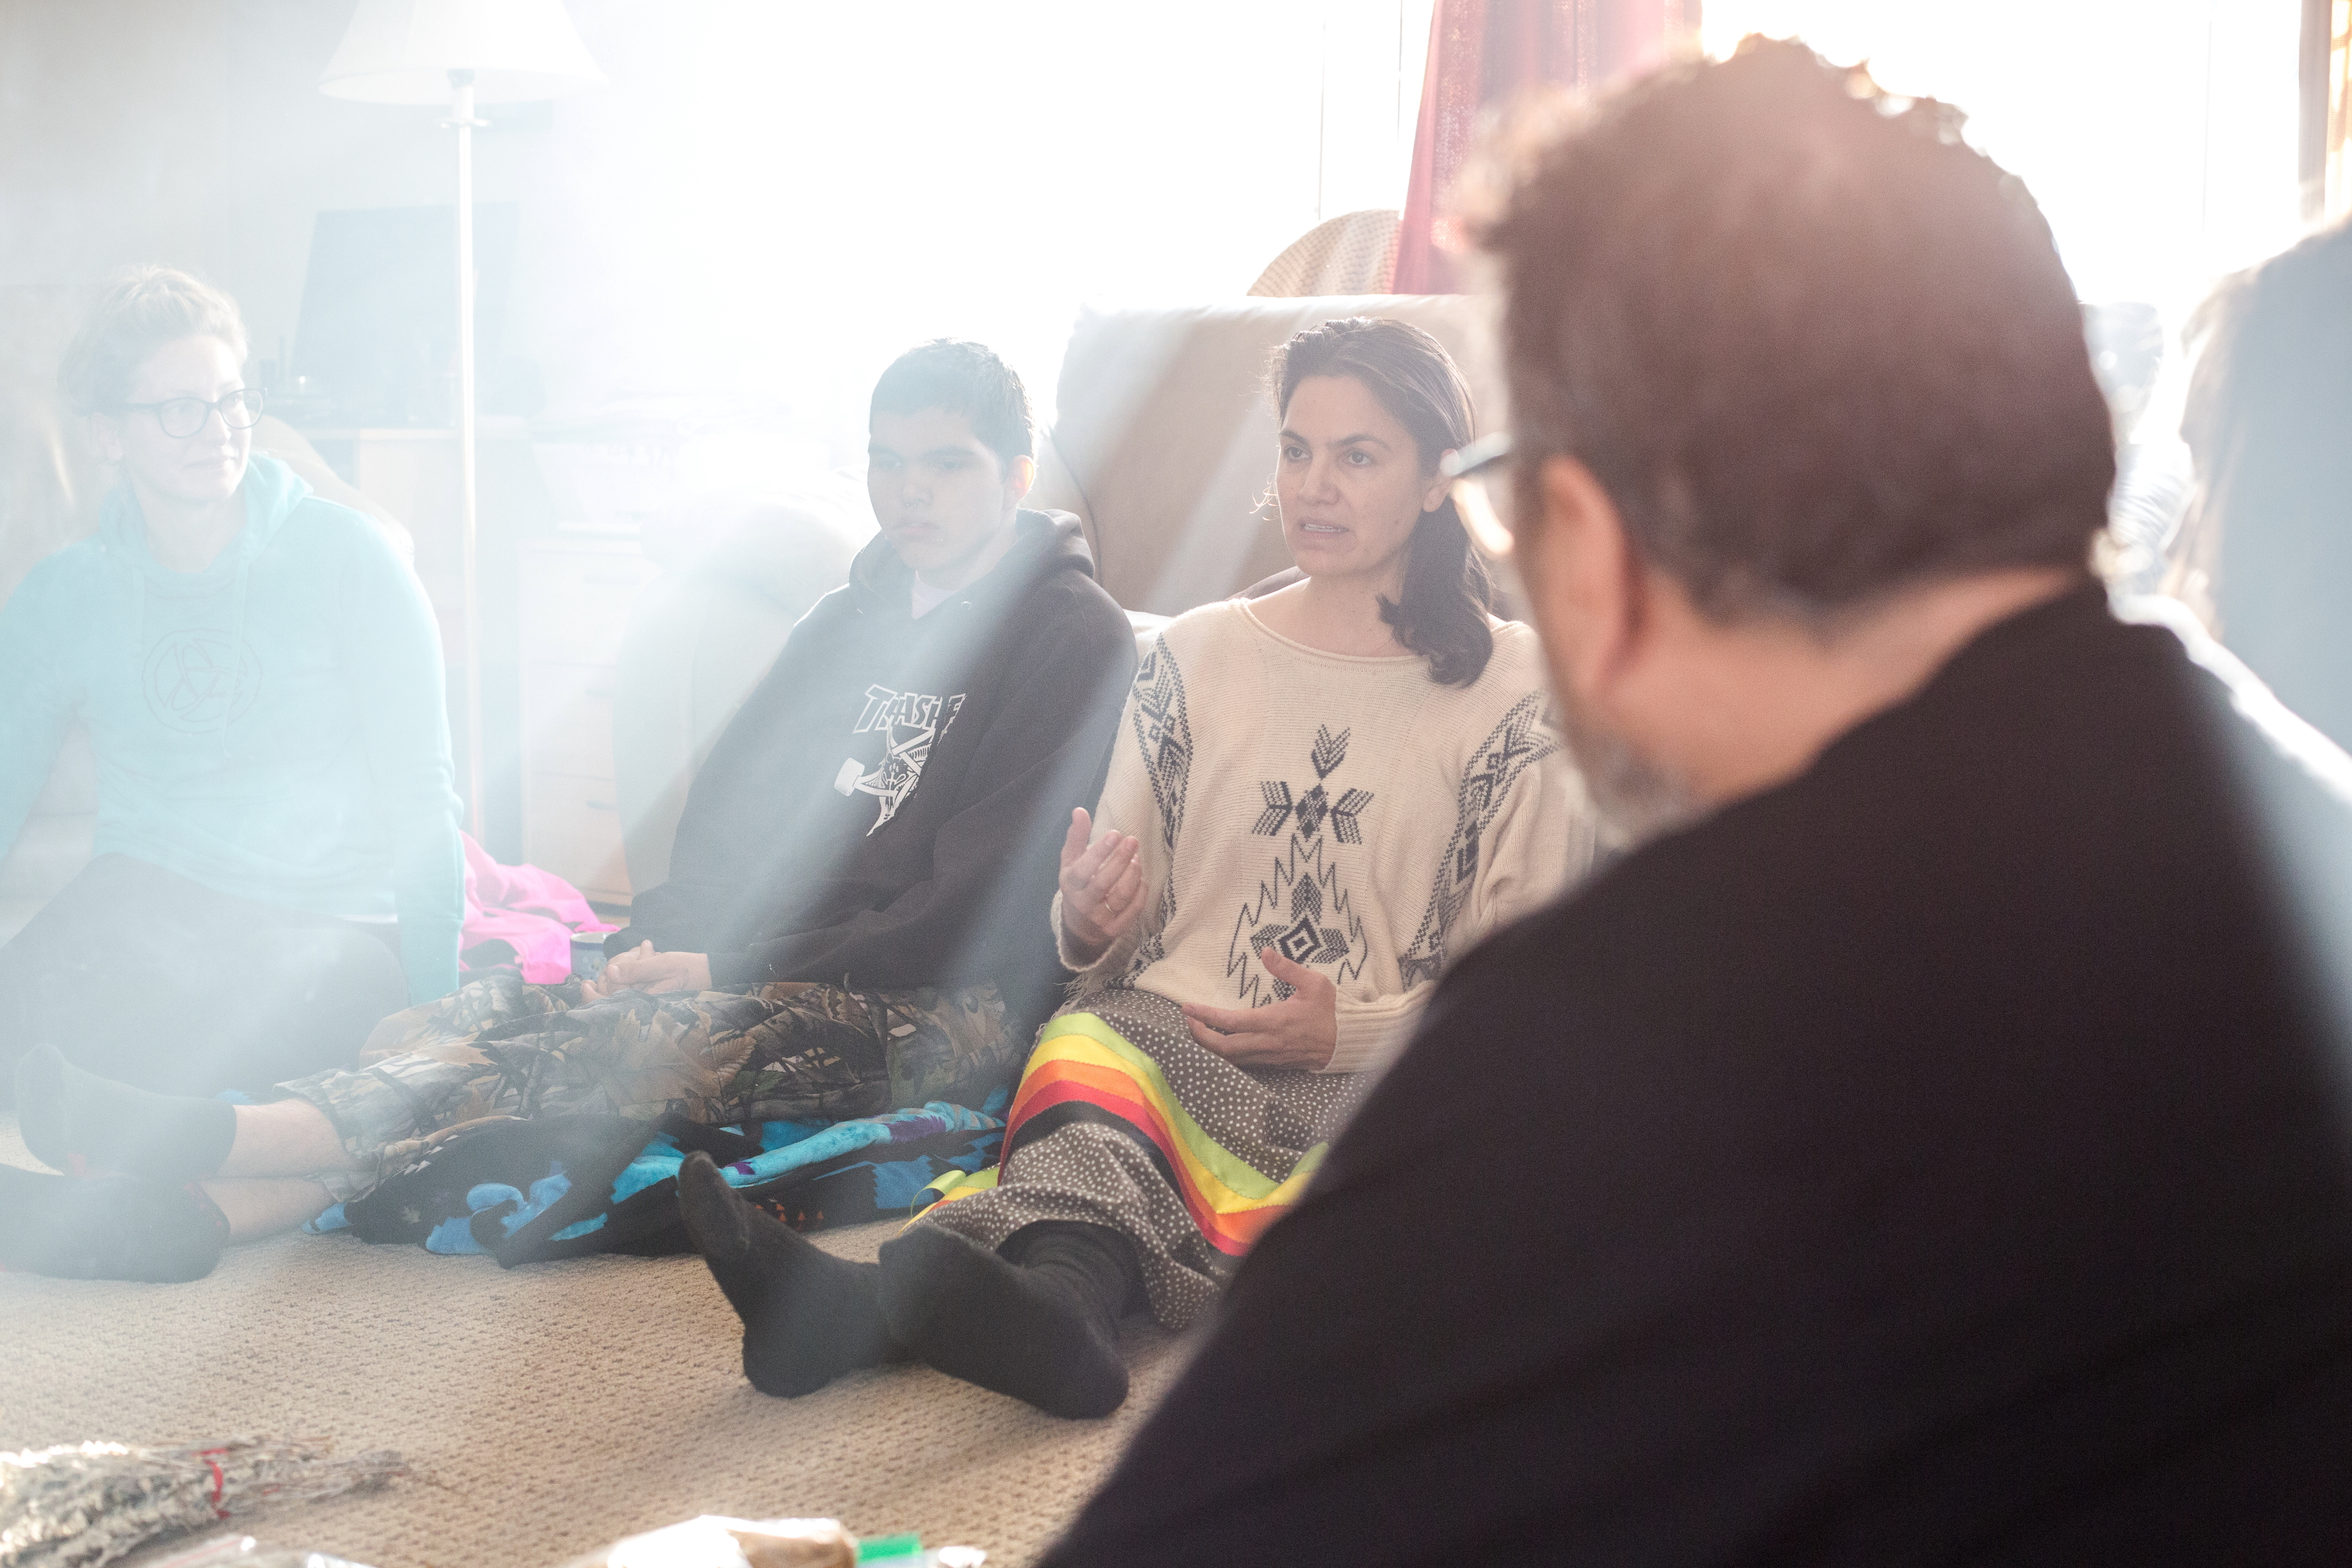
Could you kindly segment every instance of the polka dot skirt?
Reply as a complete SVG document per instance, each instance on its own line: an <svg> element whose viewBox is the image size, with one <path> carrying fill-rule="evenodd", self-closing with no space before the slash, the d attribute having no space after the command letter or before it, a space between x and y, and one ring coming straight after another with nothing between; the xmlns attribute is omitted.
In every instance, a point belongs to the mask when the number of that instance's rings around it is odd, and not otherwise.
<svg viewBox="0 0 2352 1568"><path fill-rule="evenodd" d="M1234 1261L1209 1244L1150 1153L1118 1128L1074 1122L1017 1149L993 1190L940 1206L924 1217L993 1249L1025 1225L1045 1220L1076 1220L1115 1228L1135 1246L1155 1318L1171 1329L1183 1328L1209 1305ZM1244 1070L1194 1041L1176 1003L1154 993L1129 988L1094 992L1068 1009L1092 1012L1159 1065L1181 1107L1218 1145L1273 1182L1286 1178L1308 1149L1334 1134L1370 1082L1367 1075Z"/></svg>

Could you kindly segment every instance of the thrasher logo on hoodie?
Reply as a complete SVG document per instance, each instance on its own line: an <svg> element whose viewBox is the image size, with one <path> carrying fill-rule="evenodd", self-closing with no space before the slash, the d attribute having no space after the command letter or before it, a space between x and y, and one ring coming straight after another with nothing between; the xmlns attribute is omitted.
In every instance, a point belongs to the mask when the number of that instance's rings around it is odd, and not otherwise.
<svg viewBox="0 0 2352 1568"><path fill-rule="evenodd" d="M834 784L843 796L862 792L879 798L879 811L866 836L879 830L915 790L932 746L951 722L965 701L965 693L943 696L909 692L900 693L877 684L866 687L865 706L852 733L881 733L885 748L879 764L868 771L854 758L845 762Z"/></svg>

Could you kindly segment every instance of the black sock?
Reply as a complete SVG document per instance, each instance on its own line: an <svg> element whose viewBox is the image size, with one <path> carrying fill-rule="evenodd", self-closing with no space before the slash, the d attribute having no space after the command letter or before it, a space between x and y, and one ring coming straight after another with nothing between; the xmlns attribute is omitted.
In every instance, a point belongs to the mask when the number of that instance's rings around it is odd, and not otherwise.
<svg viewBox="0 0 2352 1568"><path fill-rule="evenodd" d="M76 1176L115 1171L167 1181L184 1181L216 1174L236 1136L234 1107L219 1100L159 1094L96 1076L67 1062L54 1046L45 1043L34 1047L17 1061L16 1085L21 1135L31 1153L55 1169Z"/></svg>
<svg viewBox="0 0 2352 1568"><path fill-rule="evenodd" d="M1123 1233L1110 1227L1087 1222L1052 1220L1029 1223L1011 1236L997 1249L1001 1255L1025 1269L1061 1272L1066 1289L1082 1301L1093 1320L1115 1339L1117 1322L1129 1310L1148 1303L1141 1271L1132 1243Z"/></svg>
<svg viewBox="0 0 2352 1568"><path fill-rule="evenodd" d="M0 1166L0 1270L65 1278L176 1282L202 1278L213 1269L228 1235L228 1222L210 1198L194 1183L173 1183L121 1175L78 1179Z"/></svg>
<svg viewBox="0 0 2352 1568"><path fill-rule="evenodd" d="M836 1259L733 1193L706 1153L688 1155L677 1176L679 1206L688 1231L744 1326L742 1357L746 1376L761 1393L790 1397L812 1392L844 1373L894 1359L894 1351L876 1301L877 1266Z"/></svg>
<svg viewBox="0 0 2352 1568"><path fill-rule="evenodd" d="M917 1225L882 1248L881 1307L894 1338L923 1361L952 1375L1024 1400L1050 1414L1074 1417L1103 1416L1120 1406L1128 1392L1128 1373L1117 1341L1117 1320L1141 1283L1131 1244L1115 1229L1087 1224L1052 1222L1024 1228L1007 1242L1004 1255L989 1250L940 1226Z"/></svg>

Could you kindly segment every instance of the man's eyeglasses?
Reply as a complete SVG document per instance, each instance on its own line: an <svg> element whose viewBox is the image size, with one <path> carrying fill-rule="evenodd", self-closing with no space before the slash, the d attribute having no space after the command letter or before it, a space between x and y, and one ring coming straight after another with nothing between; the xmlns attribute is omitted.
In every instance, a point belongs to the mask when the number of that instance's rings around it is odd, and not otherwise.
<svg viewBox="0 0 2352 1568"><path fill-rule="evenodd" d="M1465 445L1442 461L1439 473L1450 482L1449 494L1473 538L1490 557L1506 555L1511 550L1509 462L1513 452L1513 438L1508 432L1496 432Z"/></svg>
<svg viewBox="0 0 2352 1568"><path fill-rule="evenodd" d="M201 433L214 411L219 413L226 426L233 430L249 429L258 423L264 409L264 394L259 389L236 390L211 402L192 397L176 398L151 403L126 403L120 406L122 411L143 410L153 414L165 436L174 439L186 439Z"/></svg>

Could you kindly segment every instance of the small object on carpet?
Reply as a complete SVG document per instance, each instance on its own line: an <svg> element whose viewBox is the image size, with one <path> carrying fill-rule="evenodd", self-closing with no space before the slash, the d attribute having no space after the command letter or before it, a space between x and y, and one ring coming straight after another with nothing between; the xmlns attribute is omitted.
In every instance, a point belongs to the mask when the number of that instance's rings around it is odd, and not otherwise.
<svg viewBox="0 0 2352 1568"><path fill-rule="evenodd" d="M263 1544L251 1536L233 1534L214 1539L150 1564L148 1568L367 1568L342 1558L300 1549L274 1548Z"/></svg>
<svg viewBox="0 0 2352 1568"><path fill-rule="evenodd" d="M777 1519L754 1521L715 1515L703 1515L649 1532L626 1538L565 1568L854 1568L859 1558L856 1539L833 1519Z"/></svg>
<svg viewBox="0 0 2352 1568"><path fill-rule="evenodd" d="M246 1436L205 1448L149 1448L95 1441L0 1454L0 1568L95 1568L163 1535L206 1526L261 1500L312 1500L380 1487L409 1471L399 1454L382 1449L339 1460L330 1457L331 1443Z"/></svg>
<svg viewBox="0 0 2352 1568"><path fill-rule="evenodd" d="M860 1568L868 1563L888 1563L893 1568L981 1568L988 1557L984 1550L962 1545L924 1551L919 1535L911 1532L858 1540L833 1519L782 1519L753 1521L715 1515L704 1515L630 1538L568 1563L563 1568Z"/></svg>

